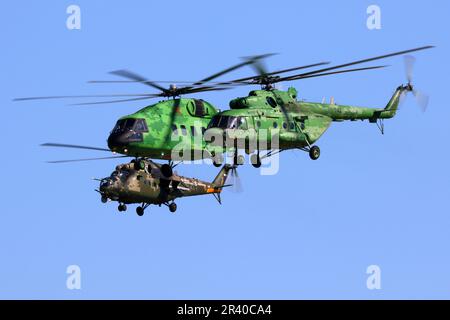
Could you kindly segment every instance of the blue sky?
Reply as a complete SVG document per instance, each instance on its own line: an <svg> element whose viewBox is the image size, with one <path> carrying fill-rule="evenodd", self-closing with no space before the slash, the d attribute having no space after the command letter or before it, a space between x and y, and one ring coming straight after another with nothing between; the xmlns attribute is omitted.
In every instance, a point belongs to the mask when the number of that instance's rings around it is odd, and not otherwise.
<svg viewBox="0 0 450 320"><path fill-rule="evenodd" d="M31 298L266 299L347 299L450 298L449 209L450 180L448 143L450 136L447 82L449 47L447 27L448 1L413 3L406 1L345 1L345 5L332 1L301 2L297 1L173 1L129 1L121 3L106 1L16 1L3 4L0 31L2 47L0 99L3 111L2 168L0 231L0 298ZM416 54L415 84L431 95L428 111L422 114L410 96L393 120L386 121L386 134L382 137L373 123L334 123L318 143L323 153L314 163L303 151L289 151L282 154L279 173L272 176L261 176L252 166L240 167L244 193L224 193L222 207L210 196L180 199L176 215L164 208L152 207L140 218L132 210L119 215L114 204L101 204L93 178L108 175L119 161L111 160L59 165L46 164L45 160L102 156L94 151L41 149L38 144L49 141L103 146L117 118L145 106L140 102L78 108L59 101L19 103L10 101L15 97L41 95L88 94L122 92L148 92L146 87L137 85L87 85L86 80L105 79L108 71L127 67L154 79L199 79L239 61L237 57L266 52L281 53L267 61L270 68L283 68L322 61L337 63L429 44L438 48ZM396 87L405 81L402 57L388 59L389 69L292 82L303 99L316 101L333 96L337 103L383 107ZM198 95L224 110L232 98L245 95L251 88L241 88L231 91ZM178 173L210 180L218 170L211 166L180 166ZM66 267L74 264L81 267L82 290L66 289ZM66 29L66 8L72 3L81 7L81 30ZM366 289L366 267L375 264L381 268L381 290ZM366 8L371 4L380 5L382 30L368 30ZM251 68L237 71L235 77L252 74Z"/></svg>

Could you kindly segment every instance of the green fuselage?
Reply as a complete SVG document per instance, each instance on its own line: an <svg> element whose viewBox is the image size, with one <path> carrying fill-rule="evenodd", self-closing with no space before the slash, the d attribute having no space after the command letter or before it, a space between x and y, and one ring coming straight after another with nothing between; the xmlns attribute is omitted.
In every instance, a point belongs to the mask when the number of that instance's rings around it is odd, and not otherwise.
<svg viewBox="0 0 450 320"><path fill-rule="evenodd" d="M392 118L396 113L401 93L409 88L403 86L399 86L385 108L368 108L343 105L297 101L297 91L291 87L287 91L275 90L252 90L247 97L236 98L230 102L230 109L220 112L207 101L192 99L173 99L160 102L132 114L119 119L108 140L108 146L113 152L139 157L145 157L157 159L173 159L175 154L179 157L188 150L191 157L198 159L236 147L228 141L247 141L256 135L258 142L258 150L303 148L316 142L328 128L332 121L357 120L368 120L373 123L380 119ZM273 145L273 136L277 134L277 146Z"/></svg>
<svg viewBox="0 0 450 320"><path fill-rule="evenodd" d="M201 155L205 147L203 135L212 117L218 113L217 109L206 101L194 99L169 99L144 108L133 114L120 118L110 135L108 139L108 146L114 152L125 154L137 157L147 157L157 159L171 159L174 148L179 148L182 150L189 150L194 153Z"/></svg>
<svg viewBox="0 0 450 320"><path fill-rule="evenodd" d="M230 109L215 115L209 124L208 131L216 130L215 135L224 135L223 146L231 146L225 142L233 139L247 140L257 137L259 150L303 148L316 142L328 128L332 121L357 120L368 120L373 123L380 119L392 118L396 113L401 93L407 88L402 86L397 89L385 108L370 108L321 103L297 101L297 91L290 87L288 91L272 90L257 90L250 92L249 96L234 99L230 103ZM274 145L274 138L277 134L277 145ZM207 146L219 144L213 141ZM265 139L264 143L259 143Z"/></svg>

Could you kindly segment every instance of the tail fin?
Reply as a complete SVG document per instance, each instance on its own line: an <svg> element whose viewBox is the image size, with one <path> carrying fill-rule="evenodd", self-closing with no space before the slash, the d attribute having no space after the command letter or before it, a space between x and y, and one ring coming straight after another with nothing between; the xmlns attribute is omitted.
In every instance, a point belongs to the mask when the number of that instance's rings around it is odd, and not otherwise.
<svg viewBox="0 0 450 320"><path fill-rule="evenodd" d="M217 201L221 204L221 198L220 194L222 190L223 187L226 187L230 185L225 185L228 175L230 170L233 169L233 165L225 164L219 172L218 174L212 182L213 189L212 187L210 190L213 195Z"/></svg>
<svg viewBox="0 0 450 320"><path fill-rule="evenodd" d="M381 112L379 118L390 118L394 117L398 108L402 94L407 91L411 91L412 87L408 84L406 85L402 85L397 88L386 106Z"/></svg>
<svg viewBox="0 0 450 320"><path fill-rule="evenodd" d="M225 164L221 169L218 174L212 182L212 184L216 187L222 187L225 185L228 175L229 171L233 168L233 166L229 164Z"/></svg>

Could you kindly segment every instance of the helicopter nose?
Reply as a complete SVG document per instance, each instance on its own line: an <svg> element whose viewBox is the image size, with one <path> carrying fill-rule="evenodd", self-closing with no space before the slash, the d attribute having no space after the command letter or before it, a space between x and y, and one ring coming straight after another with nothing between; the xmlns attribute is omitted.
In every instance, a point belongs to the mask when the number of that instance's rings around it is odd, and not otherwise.
<svg viewBox="0 0 450 320"><path fill-rule="evenodd" d="M99 189L101 193L107 193L108 190L110 185L111 185L111 180L110 178L106 178L101 180Z"/></svg>
<svg viewBox="0 0 450 320"><path fill-rule="evenodd" d="M125 133L113 133L108 137L108 141L107 141L109 149L113 151L122 151L123 149L124 148L128 146L129 142L128 135Z"/></svg>

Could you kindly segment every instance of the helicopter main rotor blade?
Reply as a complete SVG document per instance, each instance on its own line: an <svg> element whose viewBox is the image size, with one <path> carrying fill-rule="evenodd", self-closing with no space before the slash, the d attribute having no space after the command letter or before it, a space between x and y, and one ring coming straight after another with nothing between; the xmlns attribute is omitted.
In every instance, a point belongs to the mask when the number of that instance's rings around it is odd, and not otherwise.
<svg viewBox="0 0 450 320"><path fill-rule="evenodd" d="M163 95L157 94L149 96L134 98L127 99L113 100L102 101L90 102L81 103L69 104L72 105L76 106L89 105L94 105L103 104L118 103L122 102L135 101L151 99L155 97L160 97Z"/></svg>
<svg viewBox="0 0 450 320"><path fill-rule="evenodd" d="M266 73L265 76L270 76L293 71L309 68L328 64L331 62L318 62L320 63L315 63L313 64L296 67L285 69L280 70ZM235 82L240 83L240 82L252 80L255 81L262 77L261 76L261 75L257 76L253 76L237 79L230 81L230 83L234 83ZM221 83L224 84L228 84L225 82Z"/></svg>
<svg viewBox="0 0 450 320"><path fill-rule="evenodd" d="M122 69L123 70L118 70L110 72L110 74L118 75L119 76L136 81L140 82L149 86L157 89L161 91L162 92L167 92L167 89L155 83L148 80L142 76L128 70Z"/></svg>
<svg viewBox="0 0 450 320"><path fill-rule="evenodd" d="M296 67L285 69L275 71L266 73L266 76L270 76L294 71L314 67L328 64L331 62L320 62L317 63ZM261 76L251 76L249 77L241 78L228 81L211 81L207 80L208 84L221 85L243 85L247 84L242 81L254 80ZM151 80L152 83L160 83L171 84L175 83L180 84L187 84L190 86L200 86L204 85L205 80L198 81L197 83L194 81L181 80L177 81L175 80L171 81L165 80ZM89 83L144 83L148 81L126 80L96 80L94 81L89 81ZM246 61L244 65L248 64ZM238 69L236 68L231 70ZM225 72L221 74L220 75L224 74Z"/></svg>
<svg viewBox="0 0 450 320"><path fill-rule="evenodd" d="M12 100L15 101L19 101L38 100L61 99L80 98L93 98L114 97L152 97L156 95L150 94L99 94L97 95L76 95L54 96L50 96L32 97L16 98Z"/></svg>
<svg viewBox="0 0 450 320"><path fill-rule="evenodd" d="M424 46L418 48L410 49L392 53L374 57L355 61L327 68L320 69L308 72L290 76L278 79L276 79L276 82L283 81L287 81L295 79L304 78L307 76L311 75L325 72L346 67L354 65L368 62L386 58L394 56L401 55L408 53L427 49L434 48L434 46Z"/></svg>
<svg viewBox="0 0 450 320"><path fill-rule="evenodd" d="M111 150L106 148L93 147L89 146L75 145L70 144L52 143L44 143L40 145L44 147L54 147L71 148L82 149L93 150L102 151L111 152Z"/></svg>
<svg viewBox="0 0 450 320"><path fill-rule="evenodd" d="M185 94L201 92L210 91L218 91L227 90L231 88L223 87L198 87L200 88L195 88L183 90L181 90L180 94ZM179 88L182 89L184 88Z"/></svg>
<svg viewBox="0 0 450 320"><path fill-rule="evenodd" d="M167 84L185 84L191 86L204 86L204 83L194 84L196 81L179 80L174 80L170 81L166 80L148 80L144 81L124 80L90 80L92 81L88 81L88 83L143 83L150 82L160 84L158 83ZM213 84L219 84L219 85L224 83L224 81L208 81L208 85Z"/></svg>
<svg viewBox="0 0 450 320"><path fill-rule="evenodd" d="M330 75L344 73L359 71L377 69L384 68L390 66L388 65L382 65L378 66L374 66L361 68L357 68L344 70L329 72L317 74L314 74L306 76L290 77L285 77L290 79L287 80L297 80L301 79L317 77ZM280 79L284 79L286 78L282 78Z"/></svg>
<svg viewBox="0 0 450 320"><path fill-rule="evenodd" d="M235 70L247 65L251 65L255 63L259 60L263 59L267 57L275 55L275 53L267 53L269 54L264 54L253 56L252 56L245 58L245 61L223 70L203 79L192 84L195 85L203 84L218 77Z"/></svg>
<svg viewBox="0 0 450 320"><path fill-rule="evenodd" d="M115 159L128 157L130 156L115 156L107 157L91 158L73 159L65 160L61 160L47 161L47 163L53 163L51 164L62 163L76 162L89 161L98 160Z"/></svg>

